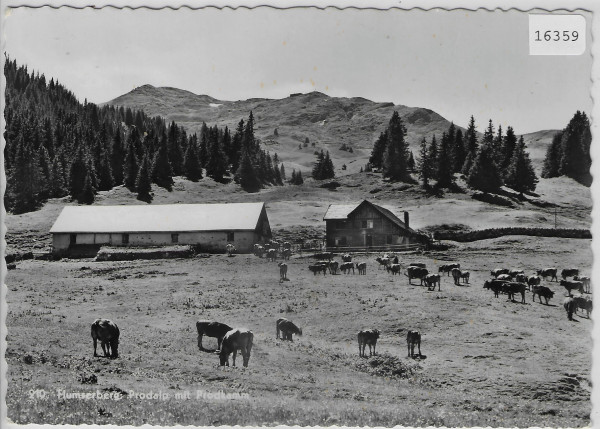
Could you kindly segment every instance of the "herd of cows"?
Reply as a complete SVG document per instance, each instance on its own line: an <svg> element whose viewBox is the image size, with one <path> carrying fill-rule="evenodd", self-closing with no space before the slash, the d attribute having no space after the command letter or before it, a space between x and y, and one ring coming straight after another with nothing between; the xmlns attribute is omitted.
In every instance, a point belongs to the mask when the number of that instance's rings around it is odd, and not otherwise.
<svg viewBox="0 0 600 429"><path fill-rule="evenodd" d="M526 291L532 291L534 303L537 295L541 304L543 296L546 306L555 293L548 287L540 285L542 280L556 281L567 290L567 294L563 304L569 320L573 320L573 314L580 309L586 311L588 318L592 309L592 299L584 294L590 294L590 277L579 276L579 270L574 268L563 269L560 273L562 279L558 282L558 268L546 268L539 270L534 275L526 276L523 270L499 268L491 271L491 278L485 281L483 287L494 292L495 298L504 293L513 302L516 295L521 295L520 303L525 303ZM220 366L229 366L229 356L232 355L234 367L238 350L242 354L244 367L248 366L254 338L253 331L240 327L234 328L224 323L210 320L201 320L196 323L198 338L198 348L202 351L207 351L202 344L203 335L216 338L219 346L214 352L218 353ZM437 274L429 273L424 263L412 263L407 266L400 264L397 255L387 254L375 259L380 269L384 269L392 275L404 274L411 285L414 278L431 291L437 287L441 291L441 279L443 275L452 276L455 285L469 284L470 272L461 270L460 263L454 262L439 265ZM315 275L329 273L334 275L338 273L366 275L367 262L353 262L350 254L341 254L341 262L335 261L331 252L315 255L320 260L309 265L308 269ZM97 356L97 341L100 341L105 357L117 358L120 332L116 324L106 319L98 319L92 323L91 333L94 349L94 356ZM276 261L278 257L289 260L291 253L291 245L287 242L276 245L255 245L254 254L260 257L266 256L268 261ZM365 351L368 345L370 355L376 354L376 345L381 332L377 329L364 329L357 334L360 357L366 356ZM292 335L302 335L302 329L286 318L278 318L276 322L276 339L292 341ZM420 357L421 334L419 331L409 330L406 339L409 357L415 357L414 350L416 346ZM287 280L287 263L279 262L280 282ZM231 256L236 249L227 248L227 253ZM580 292L577 296L573 296L573 291Z"/></svg>

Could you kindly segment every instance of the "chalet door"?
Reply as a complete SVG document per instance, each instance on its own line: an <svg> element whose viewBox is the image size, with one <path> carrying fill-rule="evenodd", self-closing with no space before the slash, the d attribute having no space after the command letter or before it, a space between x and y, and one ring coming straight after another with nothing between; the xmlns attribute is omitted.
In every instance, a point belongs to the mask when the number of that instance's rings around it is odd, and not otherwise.
<svg viewBox="0 0 600 429"><path fill-rule="evenodd" d="M373 245L373 242L372 235L368 234L365 237L365 245L369 247Z"/></svg>

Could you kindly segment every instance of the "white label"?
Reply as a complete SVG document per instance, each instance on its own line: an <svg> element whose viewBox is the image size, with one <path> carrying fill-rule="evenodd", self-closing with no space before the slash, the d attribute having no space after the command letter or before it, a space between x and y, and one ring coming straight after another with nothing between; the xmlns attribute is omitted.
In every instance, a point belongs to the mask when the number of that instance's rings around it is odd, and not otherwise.
<svg viewBox="0 0 600 429"><path fill-rule="evenodd" d="M581 15L529 14L529 55L580 55L585 52L586 42L586 19Z"/></svg>

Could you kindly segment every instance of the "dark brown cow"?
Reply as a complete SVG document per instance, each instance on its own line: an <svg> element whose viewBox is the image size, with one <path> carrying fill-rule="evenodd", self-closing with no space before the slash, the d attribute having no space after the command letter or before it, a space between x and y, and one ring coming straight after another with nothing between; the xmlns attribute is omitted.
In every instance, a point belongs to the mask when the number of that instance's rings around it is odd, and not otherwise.
<svg viewBox="0 0 600 429"><path fill-rule="evenodd" d="M118 350L120 331L116 324L109 320L105 319L96 319L91 326L91 335L93 340L94 352L94 357L97 357L97 341L100 340L105 357L116 358L118 357Z"/></svg>
<svg viewBox="0 0 600 429"><path fill-rule="evenodd" d="M238 349L241 353L243 358L243 366L247 368L249 361L250 355L253 343L253 333L249 330L245 328L236 328L231 330L224 336L221 349L219 355L221 366L229 366L229 355L233 353L233 365L234 367Z"/></svg>
<svg viewBox="0 0 600 429"><path fill-rule="evenodd" d="M325 276L328 268L328 265L324 264L315 264L313 265L309 265L309 270L313 272L314 276L315 275L320 272L322 272Z"/></svg>
<svg viewBox="0 0 600 429"><path fill-rule="evenodd" d="M588 319L589 317L593 307L592 300L586 297L574 297L575 305L575 311L576 313L578 309L585 310L587 314Z"/></svg>
<svg viewBox="0 0 600 429"><path fill-rule="evenodd" d="M542 277L545 281L547 277L550 277L550 281L554 280L558 282L557 275L557 268L543 268L545 269L537 270L537 275Z"/></svg>
<svg viewBox="0 0 600 429"><path fill-rule="evenodd" d="M494 279L486 281L485 282L483 288L488 289L493 291L496 298L499 297L499 293L502 292L504 287L507 282L502 280Z"/></svg>
<svg viewBox="0 0 600 429"><path fill-rule="evenodd" d="M223 323L218 322L210 320L198 320L196 324L198 336L198 348L203 351L204 350L202 342L204 334L209 337L217 338L218 344L218 350L220 350L223 339L226 333L232 329L231 327Z"/></svg>
<svg viewBox="0 0 600 429"><path fill-rule="evenodd" d="M423 282L425 278L428 274L428 270L425 268L420 267L416 266L409 266L407 269L407 275L409 280L409 284L413 284L411 282L413 278L421 279L420 280L420 284L423 285Z"/></svg>
<svg viewBox="0 0 600 429"><path fill-rule="evenodd" d="M576 281L560 280L560 285L567 289L568 295L571 295L572 290L576 290L583 294L584 293L583 284L581 281Z"/></svg>
<svg viewBox="0 0 600 429"><path fill-rule="evenodd" d="M359 275L366 275L366 270L367 266L366 262L357 262L355 265Z"/></svg>
<svg viewBox="0 0 600 429"><path fill-rule="evenodd" d="M421 354L420 346L421 340L421 335L419 331L408 330L407 337L408 356L410 357L414 357L414 349L416 344L418 348L418 355L420 358Z"/></svg>
<svg viewBox="0 0 600 429"><path fill-rule="evenodd" d="M357 336L359 349L359 356L364 357L366 345L369 345L370 356L376 354L376 344L378 339L380 335L380 331L376 329L371 329L367 330L360 330Z"/></svg>
<svg viewBox="0 0 600 429"><path fill-rule="evenodd" d="M491 275L495 278L502 274L509 274L509 270L504 268L497 268L491 271Z"/></svg>
<svg viewBox="0 0 600 429"><path fill-rule="evenodd" d="M526 303L525 294L528 286L524 283L514 282L507 282L505 286L505 290L508 295L509 300L514 300L514 295L518 293L521 294L522 300L521 298L521 303Z"/></svg>
<svg viewBox="0 0 600 429"><path fill-rule="evenodd" d="M275 262L277 258L277 250L273 248L272 248L268 250L267 249L266 256L267 260L270 261Z"/></svg>
<svg viewBox="0 0 600 429"><path fill-rule="evenodd" d="M563 269L561 272L561 276L563 280L565 280L569 277L571 277L579 275L579 270L575 268L566 268L568 269Z"/></svg>
<svg viewBox="0 0 600 429"><path fill-rule="evenodd" d="M337 274L339 264L337 261L333 261L329 263L329 268L330 274L334 275Z"/></svg>
<svg viewBox="0 0 600 429"><path fill-rule="evenodd" d="M281 318L276 321L276 337L278 340L281 331L281 339L286 340L293 341L292 336L293 334L302 335L302 329L289 320L284 318Z"/></svg>
<svg viewBox="0 0 600 429"><path fill-rule="evenodd" d="M392 273L394 275L399 274L401 270L401 265L399 264L389 264L386 268L386 269L388 273Z"/></svg>
<svg viewBox="0 0 600 429"><path fill-rule="evenodd" d="M341 272L342 272L345 274L349 274L350 270L351 270L354 275L355 273L354 264L351 262L343 262L340 266L339 268Z"/></svg>
<svg viewBox="0 0 600 429"><path fill-rule="evenodd" d="M435 289L436 284L437 284L439 292L440 288L441 279L439 274L428 274L425 278L425 283L430 291Z"/></svg>
<svg viewBox="0 0 600 429"><path fill-rule="evenodd" d="M538 295L539 301L541 304L541 298L544 297L545 299L546 305L548 305L548 300L554 297L554 292L550 289L548 287L542 286L532 285L533 299L534 303L536 294Z"/></svg>
<svg viewBox="0 0 600 429"><path fill-rule="evenodd" d="M453 268L461 269L460 268L460 263L448 263L441 265L438 269L438 273L446 273L448 277L449 276Z"/></svg>

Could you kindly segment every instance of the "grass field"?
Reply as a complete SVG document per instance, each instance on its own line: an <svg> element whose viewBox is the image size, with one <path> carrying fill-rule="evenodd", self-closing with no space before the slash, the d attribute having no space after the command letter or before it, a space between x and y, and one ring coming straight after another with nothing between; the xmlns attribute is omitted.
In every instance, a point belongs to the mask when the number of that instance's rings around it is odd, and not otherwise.
<svg viewBox="0 0 600 429"><path fill-rule="evenodd" d="M9 386L7 395L8 417L17 423L50 423L244 425L292 425L529 426L578 427L590 425L591 320L580 314L570 323L561 304L565 290L554 282L544 282L557 293L548 306L532 302L528 292L526 305L509 301L481 288L491 269L498 267L523 268L529 275L535 268L576 266L589 276L592 258L589 241L524 237L508 237L459 245L443 253L403 254L400 262L425 262L432 272L442 261L459 261L471 274L471 285L457 286L444 276L440 291L428 292L424 286L409 286L406 276L393 276L378 268L373 255L356 255L354 259L368 261L367 275L314 276L307 268L311 260L296 258L289 262L289 281L280 284L277 265L249 255L133 262L95 262L91 260L23 261L8 275L7 353ZM209 318L254 330L255 340L249 367L218 367L218 356L197 350L195 320ZM94 358L89 325L99 316L115 321L122 330L119 359ZM379 358L358 358L356 332L365 327L380 328ZM291 343L275 340L275 319L287 316L303 328L304 334ZM58 397L61 389L67 392L128 392L122 399L81 400ZM405 338L408 328L421 330L423 359L407 359ZM196 398L196 392L247 393L248 397L227 400ZM152 392L170 395L165 399L142 399L139 394ZM216 347L216 339L204 338L205 347ZM174 396L191 392L189 400Z"/></svg>

